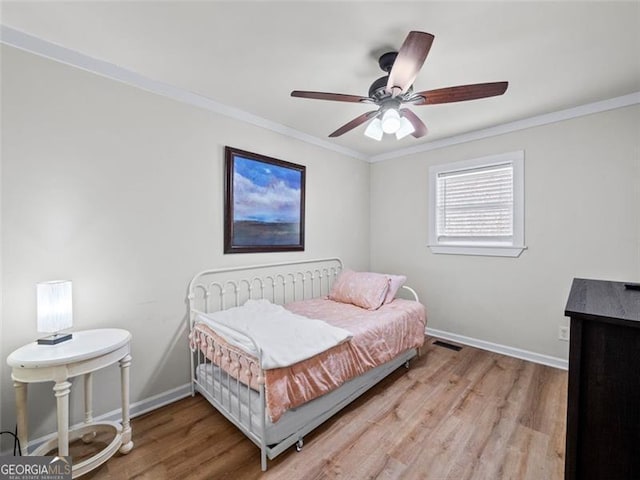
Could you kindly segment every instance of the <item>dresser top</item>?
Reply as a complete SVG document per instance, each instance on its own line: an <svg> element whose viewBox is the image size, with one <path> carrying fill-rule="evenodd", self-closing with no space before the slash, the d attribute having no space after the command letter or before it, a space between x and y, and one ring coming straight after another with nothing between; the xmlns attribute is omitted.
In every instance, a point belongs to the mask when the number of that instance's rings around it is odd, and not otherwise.
<svg viewBox="0 0 640 480"><path fill-rule="evenodd" d="M595 320L612 320L637 322L640 327L640 291L625 289L624 282L620 282L574 278L565 309L565 316L585 318Z"/></svg>

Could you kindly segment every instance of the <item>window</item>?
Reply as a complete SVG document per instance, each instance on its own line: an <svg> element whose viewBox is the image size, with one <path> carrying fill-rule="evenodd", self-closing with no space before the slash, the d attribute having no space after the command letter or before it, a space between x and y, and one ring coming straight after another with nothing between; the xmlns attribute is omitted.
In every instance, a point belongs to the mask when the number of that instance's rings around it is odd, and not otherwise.
<svg viewBox="0 0 640 480"><path fill-rule="evenodd" d="M519 151L465 161L432 166L429 171L429 246L434 253L480 255L518 257L524 248L524 151Z"/></svg>

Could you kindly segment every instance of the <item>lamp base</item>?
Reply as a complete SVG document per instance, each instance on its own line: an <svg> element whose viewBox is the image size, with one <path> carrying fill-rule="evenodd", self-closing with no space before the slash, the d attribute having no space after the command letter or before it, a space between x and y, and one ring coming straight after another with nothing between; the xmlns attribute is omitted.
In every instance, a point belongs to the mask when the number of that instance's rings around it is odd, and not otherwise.
<svg viewBox="0 0 640 480"><path fill-rule="evenodd" d="M72 339L72 333L67 333L65 334L54 334L37 340L37 343L41 345L53 345L61 343Z"/></svg>

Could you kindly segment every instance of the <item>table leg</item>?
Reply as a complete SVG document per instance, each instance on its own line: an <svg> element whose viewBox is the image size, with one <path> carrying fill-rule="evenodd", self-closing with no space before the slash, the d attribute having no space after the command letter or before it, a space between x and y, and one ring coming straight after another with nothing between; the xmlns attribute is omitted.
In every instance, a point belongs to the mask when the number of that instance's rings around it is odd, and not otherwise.
<svg viewBox="0 0 640 480"><path fill-rule="evenodd" d="M84 388L84 399L85 415L84 424L90 424L93 422L92 411L92 380L93 376L91 371L90 373L85 374L83 378ZM89 443L96 437L96 432L92 432L86 434L82 436L83 443Z"/></svg>
<svg viewBox="0 0 640 480"><path fill-rule="evenodd" d="M84 375L84 398L85 414L85 418L84 423L87 424L93 422L92 413L92 374L91 372Z"/></svg>
<svg viewBox="0 0 640 480"><path fill-rule="evenodd" d="M121 384L122 406L122 445L119 451L123 454L129 453L133 447L133 443L131 439L132 435L132 430L130 424L129 399L130 376L129 369L132 358L129 354L119 361L121 372Z"/></svg>
<svg viewBox="0 0 640 480"><path fill-rule="evenodd" d="M71 383L65 380L61 382L56 382L53 388L57 403L58 440L58 456L69 456L69 395L71 387Z"/></svg>
<svg viewBox="0 0 640 480"><path fill-rule="evenodd" d="M19 441L22 453L22 455L28 455L28 424L27 401L27 384L25 383L14 380L13 384L15 389L16 403L17 428Z"/></svg>

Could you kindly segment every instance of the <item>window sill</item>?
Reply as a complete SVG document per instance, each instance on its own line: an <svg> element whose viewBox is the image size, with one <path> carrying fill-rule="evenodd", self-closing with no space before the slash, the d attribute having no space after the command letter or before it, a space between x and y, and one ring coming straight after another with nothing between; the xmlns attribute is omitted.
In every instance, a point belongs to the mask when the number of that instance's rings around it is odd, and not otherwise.
<svg viewBox="0 0 640 480"><path fill-rule="evenodd" d="M507 246L459 245L428 245L433 254L446 254L465 255L488 256L515 257L519 257L523 250L527 248L526 246Z"/></svg>

